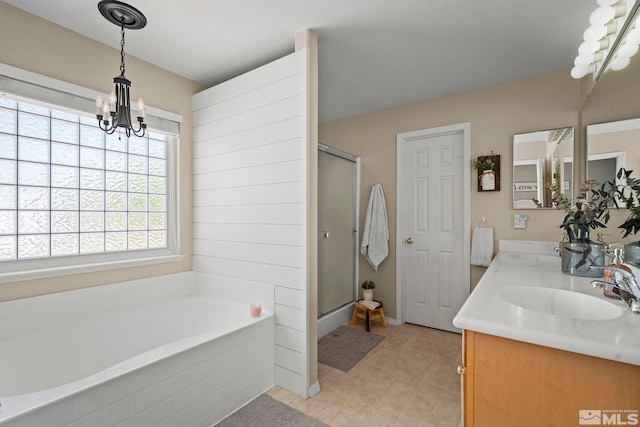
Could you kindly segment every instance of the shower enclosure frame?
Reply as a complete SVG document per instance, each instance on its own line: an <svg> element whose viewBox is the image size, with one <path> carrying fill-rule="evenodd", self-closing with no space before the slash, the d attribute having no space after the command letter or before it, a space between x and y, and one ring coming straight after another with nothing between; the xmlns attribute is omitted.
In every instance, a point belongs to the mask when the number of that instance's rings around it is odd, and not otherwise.
<svg viewBox="0 0 640 427"><path fill-rule="evenodd" d="M360 209L360 159L359 157L325 145L318 142L318 150L344 159L353 162L355 167L354 175L354 227L353 231L354 237L354 279L353 284L354 296L354 300L332 310L327 313L320 316L317 321L318 339L339 327L349 322L353 312L354 302L358 295L359 275L359 255L360 229L359 225Z"/></svg>

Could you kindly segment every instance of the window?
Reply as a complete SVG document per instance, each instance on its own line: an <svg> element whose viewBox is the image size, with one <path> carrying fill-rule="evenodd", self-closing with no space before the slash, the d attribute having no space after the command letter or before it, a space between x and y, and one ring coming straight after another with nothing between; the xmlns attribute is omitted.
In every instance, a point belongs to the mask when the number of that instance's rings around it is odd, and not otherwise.
<svg viewBox="0 0 640 427"><path fill-rule="evenodd" d="M135 258L134 252L143 258L176 254L176 228L171 164L172 136L148 129L145 136L127 138L124 133L108 135L100 129L94 116L0 93L0 272L10 265L12 271L19 271L26 261L44 261L44 265L30 264L29 269L51 267L74 266L88 262L93 264Z"/></svg>

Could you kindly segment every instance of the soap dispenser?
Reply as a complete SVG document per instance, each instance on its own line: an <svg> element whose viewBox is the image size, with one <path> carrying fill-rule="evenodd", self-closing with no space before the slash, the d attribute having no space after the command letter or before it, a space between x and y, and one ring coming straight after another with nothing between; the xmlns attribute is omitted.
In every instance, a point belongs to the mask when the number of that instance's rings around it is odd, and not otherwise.
<svg viewBox="0 0 640 427"><path fill-rule="evenodd" d="M619 248L615 248L613 252L613 258L612 262L609 266L617 267L626 270L631 273L631 269L626 265L624 265L623 250ZM605 268L603 272L603 281L609 283L615 283L615 278L614 271L610 269ZM615 299L619 299L619 296L615 293L604 288L603 291L603 296Z"/></svg>

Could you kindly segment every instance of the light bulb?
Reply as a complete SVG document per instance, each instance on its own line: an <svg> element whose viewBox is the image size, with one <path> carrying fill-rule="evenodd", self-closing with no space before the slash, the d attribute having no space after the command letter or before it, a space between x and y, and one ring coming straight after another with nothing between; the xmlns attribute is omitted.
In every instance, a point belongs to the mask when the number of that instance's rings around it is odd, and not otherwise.
<svg viewBox="0 0 640 427"><path fill-rule="evenodd" d="M101 96L98 96L96 99L96 114L100 116L103 108L103 104L104 104Z"/></svg>
<svg viewBox="0 0 640 427"><path fill-rule="evenodd" d="M626 43L629 43L640 44L640 28L637 27L627 33L626 38L625 36Z"/></svg>
<svg viewBox="0 0 640 427"><path fill-rule="evenodd" d="M638 52L639 48L637 44L625 42L622 46L618 48L617 53L620 57L621 56L629 58L633 56Z"/></svg>
<svg viewBox="0 0 640 427"><path fill-rule="evenodd" d="M145 109L144 103L142 98L141 97L138 101L138 116L143 118L144 120L146 114Z"/></svg>
<svg viewBox="0 0 640 427"><path fill-rule="evenodd" d="M590 42L584 41L579 47L577 52L581 55L590 55L595 53L600 50L608 48L609 42L608 38L604 38L599 41L594 41Z"/></svg>
<svg viewBox="0 0 640 427"><path fill-rule="evenodd" d="M628 57L618 56L610 62L609 68L616 71L622 70L628 66L630 62L630 58Z"/></svg>
<svg viewBox="0 0 640 427"><path fill-rule="evenodd" d="M614 7L610 6L602 6L593 11L588 22L593 26L598 26L605 25L615 17L615 11Z"/></svg>
<svg viewBox="0 0 640 427"><path fill-rule="evenodd" d="M597 52L597 53L589 55L578 55L574 61L574 64L579 67L585 67L593 63L601 60L602 58L602 54L601 52Z"/></svg>
<svg viewBox="0 0 640 427"><path fill-rule="evenodd" d="M102 108L104 114L102 115L106 118L108 115L109 117L110 109L109 103L105 102L104 101Z"/></svg>
<svg viewBox="0 0 640 427"><path fill-rule="evenodd" d="M584 32L583 37L584 41L591 42L596 42L606 36L606 28L603 24L599 26L591 26Z"/></svg>
<svg viewBox="0 0 640 427"><path fill-rule="evenodd" d="M584 77L587 73L591 72L591 73L595 71L595 66L596 65L592 64L590 65L585 67L581 67L577 66L573 67L571 71L571 76L576 79L580 79Z"/></svg>
<svg viewBox="0 0 640 427"><path fill-rule="evenodd" d="M615 4L619 0L597 0L598 5L603 6L611 6Z"/></svg>

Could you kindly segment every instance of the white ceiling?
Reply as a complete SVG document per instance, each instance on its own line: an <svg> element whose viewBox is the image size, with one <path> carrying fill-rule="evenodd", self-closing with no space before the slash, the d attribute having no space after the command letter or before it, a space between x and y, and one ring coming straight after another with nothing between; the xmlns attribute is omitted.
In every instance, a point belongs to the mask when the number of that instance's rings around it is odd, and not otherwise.
<svg viewBox="0 0 640 427"><path fill-rule="evenodd" d="M130 4L144 13L149 21L144 29L126 31L126 53L208 86L214 85L292 52L295 33L308 28L317 34L319 42L319 113L321 122L464 91L548 72L571 68L590 14L598 6L594 0L163 0L129 0ZM10 4L115 48L119 49L120 39L119 28L104 19L97 9L98 0L3 0Z"/></svg>

